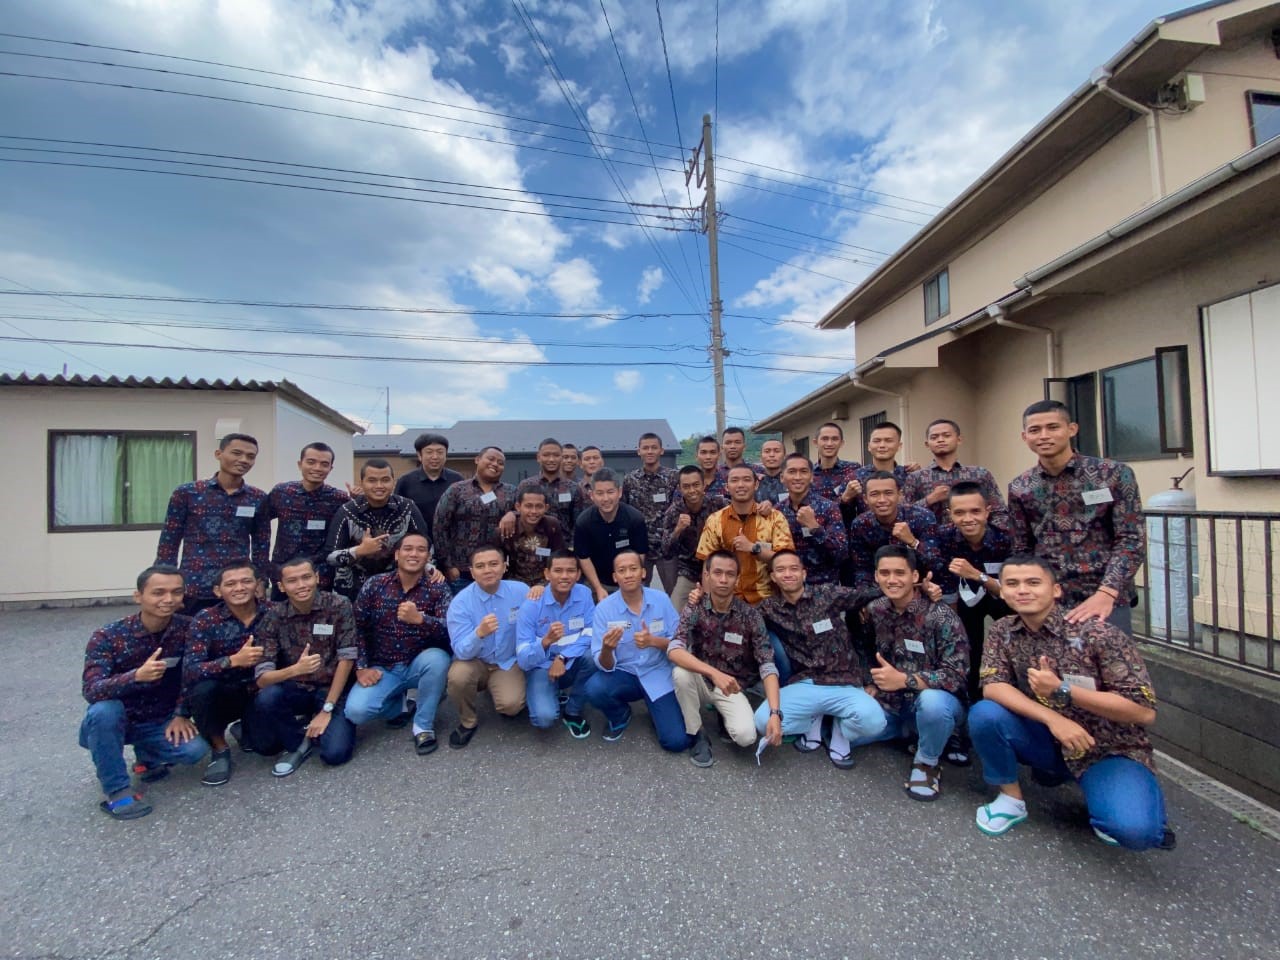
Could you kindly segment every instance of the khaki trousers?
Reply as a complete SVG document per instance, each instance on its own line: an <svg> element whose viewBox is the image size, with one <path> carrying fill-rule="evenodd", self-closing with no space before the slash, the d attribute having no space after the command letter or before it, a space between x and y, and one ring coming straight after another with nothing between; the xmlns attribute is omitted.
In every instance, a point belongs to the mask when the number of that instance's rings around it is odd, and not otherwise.
<svg viewBox="0 0 1280 960"><path fill-rule="evenodd" d="M447 673L447 694L459 715L460 724L467 728L474 728L478 723L475 707L479 691L487 688L490 692L497 712L507 716L514 716L524 708L526 679L523 671L517 664L506 670L477 659L467 660L454 659Z"/></svg>
<svg viewBox="0 0 1280 960"><path fill-rule="evenodd" d="M747 698L742 691L727 697L715 689L705 677L676 665L672 670L675 693L689 735L696 735L702 727L702 707L711 703L723 719L727 732L736 745L743 747L755 746L757 737L753 711Z"/></svg>
<svg viewBox="0 0 1280 960"><path fill-rule="evenodd" d="M674 588L671 594L672 603L678 613L683 612L684 608L687 603L689 595L698 583L681 574L676 580Z"/></svg>

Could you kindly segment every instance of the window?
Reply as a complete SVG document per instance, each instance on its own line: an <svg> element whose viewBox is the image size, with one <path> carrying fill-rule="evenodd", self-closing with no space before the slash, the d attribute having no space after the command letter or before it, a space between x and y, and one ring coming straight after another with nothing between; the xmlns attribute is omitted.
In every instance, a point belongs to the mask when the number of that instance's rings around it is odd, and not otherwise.
<svg viewBox="0 0 1280 960"><path fill-rule="evenodd" d="M809 438L806 436L794 438L794 452L803 456L809 457Z"/></svg>
<svg viewBox="0 0 1280 960"><path fill-rule="evenodd" d="M1101 370L1105 451L1107 456L1122 460L1154 459L1162 455L1159 425L1159 410L1156 361L1153 357Z"/></svg>
<svg viewBox="0 0 1280 960"><path fill-rule="evenodd" d="M1247 95L1248 99L1250 127L1254 146L1257 146L1275 137L1280 135L1280 94L1259 93L1251 92Z"/></svg>
<svg viewBox="0 0 1280 960"><path fill-rule="evenodd" d="M860 418L861 432L862 451L866 451L870 441L871 433L881 424L887 421L887 411L880 411L880 412Z"/></svg>
<svg viewBox="0 0 1280 960"><path fill-rule="evenodd" d="M1067 406L1072 421L1077 423L1079 428L1073 446L1078 453L1096 457L1101 455L1097 415L1097 379L1095 374L1090 373L1078 377L1046 380L1045 398L1058 400Z"/></svg>
<svg viewBox="0 0 1280 960"><path fill-rule="evenodd" d="M1240 475L1280 475L1280 433L1274 426L1274 412L1280 405L1280 378L1273 372L1274 358L1280 354L1280 285L1274 285L1206 307L1201 310L1202 353L1204 368L1207 430L1209 449L1208 466L1211 474Z"/></svg>
<svg viewBox="0 0 1280 960"><path fill-rule="evenodd" d="M950 313L949 297L949 274L948 269L944 269L926 281L924 285L925 313L925 323L930 324Z"/></svg>
<svg viewBox="0 0 1280 960"><path fill-rule="evenodd" d="M50 431L48 449L49 476L48 529L52 532L123 529L156 529L163 524L170 496L175 486L194 479L195 435L191 433L129 432L110 433Z"/></svg>

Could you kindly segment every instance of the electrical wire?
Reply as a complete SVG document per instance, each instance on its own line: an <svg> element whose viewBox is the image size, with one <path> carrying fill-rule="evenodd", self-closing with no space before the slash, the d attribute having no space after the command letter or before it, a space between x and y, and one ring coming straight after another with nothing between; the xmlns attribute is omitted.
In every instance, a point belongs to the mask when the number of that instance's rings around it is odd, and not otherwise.
<svg viewBox="0 0 1280 960"><path fill-rule="evenodd" d="M800 266L790 261L780 259L740 245L728 240L721 240L723 244L753 255L782 265L786 267L804 272L852 286L856 286L858 281L831 275Z"/></svg>

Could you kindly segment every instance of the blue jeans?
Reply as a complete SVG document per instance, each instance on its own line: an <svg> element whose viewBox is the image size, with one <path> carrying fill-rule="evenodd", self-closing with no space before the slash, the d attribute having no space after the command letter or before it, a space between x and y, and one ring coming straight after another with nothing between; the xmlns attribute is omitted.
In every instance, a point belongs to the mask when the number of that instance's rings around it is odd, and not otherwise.
<svg viewBox="0 0 1280 960"><path fill-rule="evenodd" d="M208 742L198 736L183 744L173 745L163 736L167 721L132 723L128 722L123 701L107 700L89 704L79 730L79 744L90 751L97 775L105 795L109 798L129 788L131 781L123 754L125 744L132 744L138 761L149 766L198 763L209 750Z"/></svg>
<svg viewBox="0 0 1280 960"><path fill-rule="evenodd" d="M793 668L788 655L780 639L774 631L770 630L767 635L773 652L774 663L778 671L778 681L781 686L786 686L793 672Z"/></svg>
<svg viewBox="0 0 1280 960"><path fill-rule="evenodd" d="M266 755L272 755L282 750L292 752L302 745L306 726L323 705L328 694L328 686L317 688L307 687L294 681L285 681L260 690L254 702L254 744L257 751ZM355 726L344 714L342 704L338 703L331 715L328 726L317 742L322 762L331 765L342 765L351 759L355 744ZM298 720L300 714L306 720Z"/></svg>
<svg viewBox="0 0 1280 960"><path fill-rule="evenodd" d="M926 689L904 703L901 712L886 710L886 726L879 735L860 739L853 745L859 746L874 742L899 738L913 729L918 733L917 761L934 767L938 764L950 736L963 720L965 711L959 699L951 693L938 689Z"/></svg>
<svg viewBox="0 0 1280 960"><path fill-rule="evenodd" d="M886 727L886 719L884 711L876 700L859 687L838 685L817 685L811 678L783 686L779 696L783 717L782 734L787 737L805 733L818 716L830 715L835 719L850 742L877 738ZM764 735L769 717L769 706L766 700L755 712L755 723L758 734Z"/></svg>
<svg viewBox="0 0 1280 960"><path fill-rule="evenodd" d="M1166 820L1163 794L1155 775L1144 765L1127 757L1109 756L1090 765L1078 779L1086 800L1092 826L1113 838L1128 849L1142 850L1157 846L1164 836ZM1064 782L1073 778L1063 759L1060 746L1045 724L1020 716L991 700L983 700L971 708L969 722L970 739L982 762L984 778L989 785L1001 786L1017 782L1019 762Z"/></svg>
<svg viewBox="0 0 1280 960"><path fill-rule="evenodd" d="M526 671L526 701L532 726L544 729L552 727L561 716L557 693L561 691L569 692L563 712L570 717L582 717L586 697L584 684L599 670L588 652L577 657L559 680L550 680L548 668L538 668Z"/></svg>
<svg viewBox="0 0 1280 960"><path fill-rule="evenodd" d="M645 700L659 743L665 751L679 752L688 748L692 740L685 731L685 725L674 690L653 701L645 692L639 678L622 670L607 671L598 669L584 684L584 693L589 702L603 714L613 730L625 726L631 715L630 702Z"/></svg>
<svg viewBox="0 0 1280 960"><path fill-rule="evenodd" d="M439 703L444 694L448 669L451 661L450 653L438 648L428 648L417 655L412 662L379 667L383 675L376 684L366 687L354 685L348 694L345 712L346 718L357 726L379 717L390 719L398 715L402 707L401 697L409 689L417 689L417 706L413 722L415 731L434 731L434 722Z"/></svg>

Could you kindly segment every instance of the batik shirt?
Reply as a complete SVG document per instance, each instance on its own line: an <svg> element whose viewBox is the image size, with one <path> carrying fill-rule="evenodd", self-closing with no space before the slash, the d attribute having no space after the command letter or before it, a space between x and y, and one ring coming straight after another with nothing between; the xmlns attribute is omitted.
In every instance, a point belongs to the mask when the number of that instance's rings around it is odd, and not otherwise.
<svg viewBox="0 0 1280 960"><path fill-rule="evenodd" d="M89 704L119 699L123 704L129 724L166 722L176 714L182 683L181 663L192 618L176 613L163 631L154 634L146 631L139 613L96 629L87 644L82 679L82 694ZM153 682L138 682L134 673L158 648L168 667L161 678Z"/></svg>
<svg viewBox="0 0 1280 960"><path fill-rule="evenodd" d="M516 496L528 489L539 489L545 491L548 509L547 515L558 520L562 531L573 531L578 515L591 504L579 483L561 476L549 481L543 476L525 478L516 486Z"/></svg>
<svg viewBox="0 0 1280 960"><path fill-rule="evenodd" d="M268 571L271 530L266 507L267 493L246 483L230 494L219 486L216 475L210 479L185 483L177 487L170 498L165 522L160 534L156 557L157 564L179 565L179 547L187 600L212 598L216 571L231 562L248 559L262 572Z"/></svg>
<svg viewBox="0 0 1280 960"><path fill-rule="evenodd" d="M876 650L887 662L908 675L917 674L931 687L963 698L967 685L970 650L968 637L957 614L944 604L934 603L917 594L900 613L889 598L881 597L867 606L868 621L874 629ZM915 699L914 691L878 692L877 697L884 709L897 713Z"/></svg>
<svg viewBox="0 0 1280 960"><path fill-rule="evenodd" d="M498 526L501 519L508 511L515 509L515 486L500 481L487 493L476 479L472 478L454 484L446 490L437 506L433 526L436 537L435 548L435 561L437 566L447 569L453 567L464 573L469 571L471 553L479 546L496 544L499 538Z"/></svg>
<svg viewBox="0 0 1280 960"><path fill-rule="evenodd" d="M565 549L565 540L561 526L555 517L547 515L540 519L532 532L525 534L517 517L516 530L512 536L503 540L503 546L509 558L511 578L529 585L542 584L545 579L545 562L552 552Z"/></svg>
<svg viewBox="0 0 1280 960"><path fill-rule="evenodd" d="M250 636L254 635L266 611L266 606L258 605L251 621L246 625L233 613L224 601L197 613L190 626L182 667L183 680L182 701L184 709L195 686L204 680L217 680L221 683L249 690L254 687L254 672L252 667L233 667L229 658L241 649Z"/></svg>
<svg viewBox="0 0 1280 960"><path fill-rule="evenodd" d="M948 596L957 592L960 578L948 570L950 562L955 559L964 559L978 570L993 578L998 578L1001 566L1011 553L1012 548L1010 537L1001 529L988 525L980 544L975 547L968 542L958 528L951 524L946 524L938 528L937 540L940 557L940 568L934 575L934 580ZM969 589L975 592L982 588L981 583L976 581L967 581Z"/></svg>
<svg viewBox="0 0 1280 960"><path fill-rule="evenodd" d="M1007 531L1009 521L1008 512L1003 496L991 473L985 468L955 463L950 471L944 470L934 461L928 466L907 475L904 483L903 500L907 502L932 511L939 524L949 522L949 502L945 499L933 505L926 504L925 500L937 485L952 487L961 482L973 482L979 485L990 510L989 522Z"/></svg>
<svg viewBox="0 0 1280 960"><path fill-rule="evenodd" d="M357 496L342 505L331 522L326 544L328 562L335 567L334 589L350 599L356 597L368 577L393 570L395 565L394 554L401 540L410 532L427 535L426 523L416 505L406 498L392 494L385 506L371 507L364 495ZM355 556L353 548L368 537L375 537L384 534L390 535L386 544L375 553L364 557Z"/></svg>
<svg viewBox="0 0 1280 960"><path fill-rule="evenodd" d="M314 595L310 612L300 612L287 600L270 606L258 627L257 638L263 649L263 657L254 670L255 678L274 670L286 668L298 662L308 647L310 653L321 656L321 667L314 673L292 678L292 682L313 690L327 690L331 684L339 661L356 661L358 654L358 643L353 608L346 598L332 592L317 591Z"/></svg>
<svg viewBox="0 0 1280 960"><path fill-rule="evenodd" d="M787 495L781 476L781 471L776 475L770 476L761 468L756 472L759 479L756 496L757 502L770 501L775 503Z"/></svg>
<svg viewBox="0 0 1280 960"><path fill-rule="evenodd" d="M1072 624L1064 619L1061 606L1056 605L1038 631L1031 631L1018 615L997 620L986 637L979 680L983 687L995 683L1012 684L1031 699L1037 699L1027 681L1027 669L1044 655L1058 677L1075 686L1115 693L1144 707L1155 708L1156 701L1149 675L1133 639L1105 621L1093 620ZM1068 768L1077 779L1092 764L1109 756L1126 756L1154 770L1151 745L1144 726L1114 721L1071 705L1058 711L1084 728L1095 739L1095 746L1079 757L1063 755Z"/></svg>
<svg viewBox="0 0 1280 960"><path fill-rule="evenodd" d="M842 685L864 687L868 681L865 666L855 650L843 615L866 600L866 591L834 584L811 585L806 582L800 598L793 604L781 595L765 598L758 607L768 628L778 636L792 664L793 672L790 683L808 679L819 685Z"/></svg>
<svg viewBox="0 0 1280 960"><path fill-rule="evenodd" d="M271 574L274 581L279 579L281 565L299 557L307 557L314 564L322 589L328 590L333 584L333 570L326 561L327 555L325 548L329 526L333 517L350 498L346 491L324 484L312 491L307 491L300 480L277 484L268 495L267 518L278 520L271 558Z"/></svg>
<svg viewBox="0 0 1280 960"><path fill-rule="evenodd" d="M371 576L364 584L354 607L357 630L357 668L388 666L410 662L422 651L432 647L450 651L446 621L451 595L447 585L430 583L424 574L407 592L402 586L398 571ZM412 624L398 619L398 608L402 602L413 602L424 617L423 624Z"/></svg>
<svg viewBox="0 0 1280 960"><path fill-rule="evenodd" d="M736 596L732 597L728 611L721 613L715 610L709 595L704 595L697 604L690 605L681 613L678 628L667 650L683 649L711 667L732 677L745 688L766 677L778 675L764 622L759 611Z"/></svg>
<svg viewBox="0 0 1280 960"><path fill-rule="evenodd" d="M825 499L838 502L845 486L851 481L858 479L858 472L861 468L860 463L839 459L829 468L822 467L820 461L814 461L812 469L813 473L811 488L814 493Z"/></svg>
<svg viewBox="0 0 1280 960"><path fill-rule="evenodd" d="M1133 578L1145 559L1146 544L1138 486L1131 468L1120 462L1074 454L1057 477L1047 474L1039 463L1015 479L1009 486L1010 529L1015 553L1033 553L1053 564L1064 592L1063 605L1069 608L1082 602L1104 585L1118 593L1117 605L1127 605L1133 597Z"/></svg>
<svg viewBox="0 0 1280 960"><path fill-rule="evenodd" d="M708 516L727 507L727 501L719 496L704 496L701 507L695 512L690 511L682 495L676 494L675 500L668 508L663 518L660 554L664 559L676 559L678 575L698 583L701 576L701 563L696 556L699 542ZM689 512L691 524L678 537L673 533L681 515Z"/></svg>
<svg viewBox="0 0 1280 960"><path fill-rule="evenodd" d="M678 492L676 471L660 465L654 473L648 473L641 468L626 474L622 486L622 501L640 512L645 521L649 543L655 546L661 543L663 529L662 518Z"/></svg>
<svg viewBox="0 0 1280 960"><path fill-rule="evenodd" d="M811 506L820 526L811 530L804 528L797 519L797 509L789 494L775 504L787 521L795 547L806 569L808 583L833 583L838 580L840 567L848 558L848 534L837 503L816 495L810 490L803 498L800 506Z"/></svg>
<svg viewBox="0 0 1280 960"><path fill-rule="evenodd" d="M767 565L750 551L736 551L733 544L740 533L751 543L767 543L773 551L795 548L787 522L781 512L775 509L766 517L759 516L754 501L751 505L752 512L743 520L732 503L707 518L698 545L697 558L702 561L711 553L722 549L736 554L739 564L739 574L736 590L737 595L753 605L774 592Z"/></svg>
<svg viewBox="0 0 1280 960"><path fill-rule="evenodd" d="M874 555L881 546L902 543L894 538L891 528L898 522L906 522L914 536L919 542L915 549L917 554L921 579L933 571L935 581L940 575L941 558L938 550L936 521L930 511L912 505L900 504L893 522L887 527L883 526L871 510L864 511L851 522L849 532L850 555L854 570L855 585L874 584Z"/></svg>
<svg viewBox="0 0 1280 960"><path fill-rule="evenodd" d="M713 473L712 478L708 481L704 473L704 495L710 497L715 495L728 501L727 479L729 470L722 464L718 464Z"/></svg>

